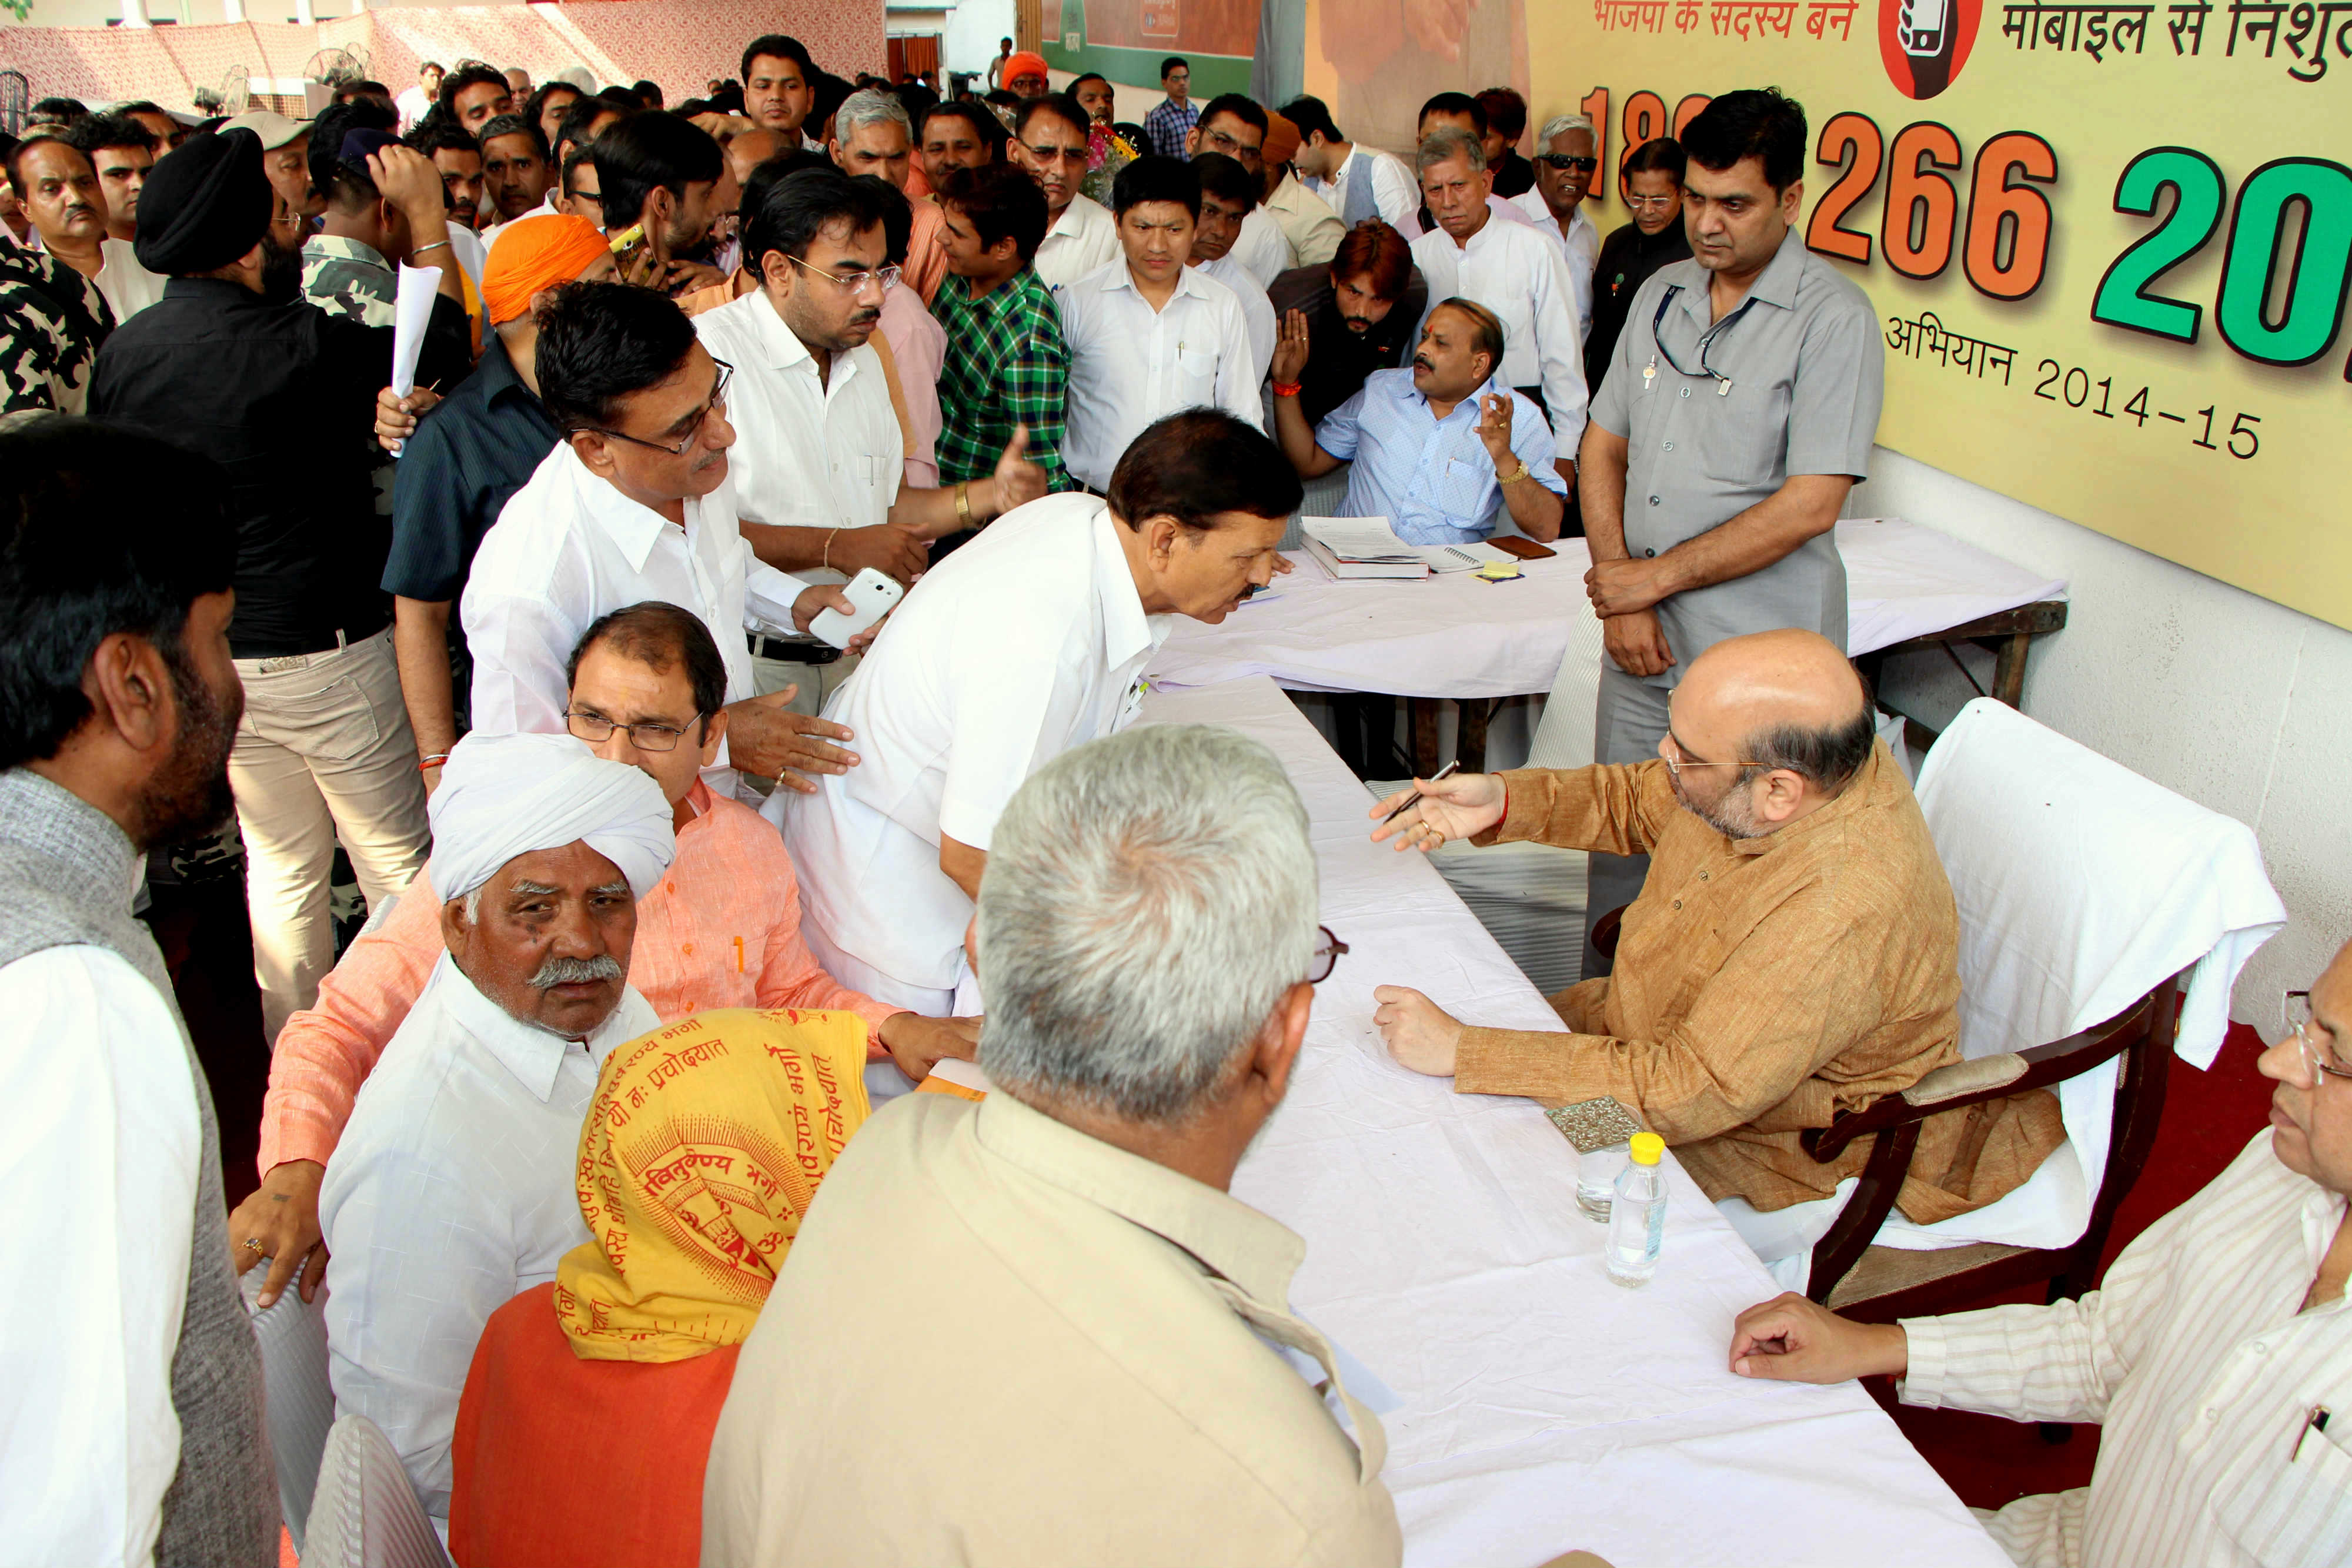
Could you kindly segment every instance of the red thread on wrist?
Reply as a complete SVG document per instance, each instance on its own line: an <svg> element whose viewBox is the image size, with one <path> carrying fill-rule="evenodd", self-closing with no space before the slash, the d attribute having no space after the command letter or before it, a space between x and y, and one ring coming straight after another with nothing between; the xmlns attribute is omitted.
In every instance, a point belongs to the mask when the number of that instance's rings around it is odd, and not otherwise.
<svg viewBox="0 0 2352 1568"><path fill-rule="evenodd" d="M1297 382L1283 382L1278 381L1272 383L1272 392L1277 398L1296 397L1300 395L1303 390L1303 383Z"/></svg>

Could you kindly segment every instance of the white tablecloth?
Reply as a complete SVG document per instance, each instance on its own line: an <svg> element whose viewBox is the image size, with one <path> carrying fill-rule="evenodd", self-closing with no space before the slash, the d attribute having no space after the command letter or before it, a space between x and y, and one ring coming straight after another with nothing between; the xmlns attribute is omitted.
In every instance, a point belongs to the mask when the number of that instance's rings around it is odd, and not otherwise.
<svg viewBox="0 0 2352 1568"><path fill-rule="evenodd" d="M1292 552L1296 570L1216 626L1181 620L1149 671L1156 685L1198 687L1261 674L1296 690L1380 692L1409 696L1481 698L1549 692L1568 644L1570 618L1591 616L1581 580L1591 562L1584 539L1559 540L1555 559L1528 563L1523 580L1494 585L1460 572L1418 581L1334 581L1303 551ZM1861 654L2019 606L2064 596L2067 588L1945 534L1896 518L1841 520L1834 532L1849 582L1849 653Z"/></svg>
<svg viewBox="0 0 2352 1568"><path fill-rule="evenodd" d="M1274 747L1308 803L1320 864L1324 919L1351 949L1323 986L1288 1098L1237 1173L1234 1195L1292 1226L1309 1242L1292 1302L1386 1383L1402 1403L1382 1417L1391 1447L1386 1474L1404 1526L1407 1563L1535 1564L1574 1546L1598 1552L1615 1564L2007 1565L2004 1555L1859 1386L1819 1388L1737 1379L1726 1368L1732 1319L1776 1291L1761 1267L1670 1156L1671 1204L1659 1274L1640 1291L1610 1284L1601 1257L1603 1232L1576 1210L1574 1151L1528 1101L1461 1095L1389 1060L1370 1019L1374 984L1406 982L1486 1024L1558 1030L1557 1018L1427 862L1369 842L1364 790L1270 681L1258 679L1196 691L1156 690L1146 702L1148 721L1224 723Z"/></svg>

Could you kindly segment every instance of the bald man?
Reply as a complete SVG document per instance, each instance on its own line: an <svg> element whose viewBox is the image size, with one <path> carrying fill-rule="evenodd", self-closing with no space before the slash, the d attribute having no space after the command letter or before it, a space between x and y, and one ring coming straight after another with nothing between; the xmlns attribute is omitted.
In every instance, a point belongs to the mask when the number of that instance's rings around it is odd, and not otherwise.
<svg viewBox="0 0 2352 1568"><path fill-rule="evenodd" d="M1423 851L1457 837L1483 844L1517 841L1654 858L1642 895L1625 911L1613 975L1586 980L1549 998L1570 1032L1519 1032L1465 1025L1410 988L1378 987L1376 1020L1397 1060L1420 1072L1454 1077L1456 1092L1527 1095L1553 1105L1613 1096L1664 1138L1713 1200L1742 1199L1757 1213L1829 1196L1867 1160L1865 1140L1822 1165L1801 1146L1801 1134L1958 1061L1956 904L1922 815L1901 770L1876 739L1866 690L1848 659L1813 632L1781 631L1725 640L1695 659L1671 696L1668 732L1654 762L1456 777L1399 793L1373 811L1408 808L1372 838ZM2063 1137L2056 1098L2041 1090L1927 1120L1897 1204L1914 1222L1931 1223L1982 1207L2020 1185Z"/></svg>

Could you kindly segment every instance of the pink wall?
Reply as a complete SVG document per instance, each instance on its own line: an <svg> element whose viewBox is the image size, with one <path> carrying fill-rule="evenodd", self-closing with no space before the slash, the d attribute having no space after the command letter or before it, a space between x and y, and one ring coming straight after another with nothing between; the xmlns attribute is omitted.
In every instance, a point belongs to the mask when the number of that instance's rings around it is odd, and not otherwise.
<svg viewBox="0 0 2352 1568"><path fill-rule="evenodd" d="M480 57L502 68L520 65L540 81L574 65L585 66L601 84L651 78L673 103L701 93L708 78L736 76L741 47L764 31L787 31L803 41L821 67L845 77L887 66L883 11L874 0L803 0L789 9L749 0L576 0L567 3L377 10L304 26L274 22L135 28L0 27L0 68L26 72L35 99L62 93L95 103L144 96L178 110L191 108L195 87L216 86L238 65L255 78L297 77L321 47L346 47L365 59L370 76L399 89L410 85L419 60Z"/></svg>

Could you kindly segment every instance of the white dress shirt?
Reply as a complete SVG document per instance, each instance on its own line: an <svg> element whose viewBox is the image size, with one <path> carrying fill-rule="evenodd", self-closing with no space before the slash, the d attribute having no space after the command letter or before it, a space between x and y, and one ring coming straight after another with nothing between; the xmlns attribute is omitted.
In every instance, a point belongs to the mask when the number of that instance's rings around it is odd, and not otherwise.
<svg viewBox="0 0 2352 1568"><path fill-rule="evenodd" d="M2053 1306L2009 1306L1902 1322L1909 1343L1905 1402L2000 1415L2015 1420L2102 1423L2097 1469L2090 1488L2020 1498L1986 1522L2017 1563L2061 1568L2133 1568L2174 1563L2215 1568L2336 1568L2352 1560L2352 1299L2299 1310L2346 1212L2346 1199L2280 1164L2266 1127L2211 1185L2133 1240L2108 1270L2100 1290ZM2326 1429L2304 1430L2315 1406L2333 1414Z"/></svg>
<svg viewBox="0 0 2352 1568"><path fill-rule="evenodd" d="M1060 217L1054 222L1031 263L1041 281L1049 288L1056 288L1075 281L1122 255L1115 219L1108 209L1082 193L1074 193Z"/></svg>
<svg viewBox="0 0 2352 1568"><path fill-rule="evenodd" d="M454 1422L467 1372L488 1316L522 1291L551 1281L563 1253L592 1239L581 1213L575 1176L577 1143L603 1061L614 1047L659 1027L658 1016L633 987L584 1045L518 1021L478 991L446 953L360 1091L322 1180L318 1214L329 1256L326 1324L337 1413L367 1415L390 1438L430 1516L448 1519Z"/></svg>
<svg viewBox="0 0 2352 1568"><path fill-rule="evenodd" d="M684 527L673 524L588 470L569 442L560 442L509 501L479 546L460 601L461 620L474 664L472 727L482 733L563 733L568 694L565 668L580 636L602 614L644 601L664 601L693 611L710 630L727 666L729 703L754 696L756 688L745 630L755 626L790 634L793 604L806 584L756 559L740 532L731 479L708 496L684 503ZM704 779L722 793L736 794L737 779L724 750Z"/></svg>
<svg viewBox="0 0 2352 1568"><path fill-rule="evenodd" d="M1570 225L1564 233L1538 188L1530 190L1511 200L1516 206L1528 214L1532 225L1561 246L1570 264L1570 280L1580 287L1580 342L1590 338L1593 281L1601 238L1580 201L1571 212Z"/></svg>
<svg viewBox="0 0 2352 1568"><path fill-rule="evenodd" d="M878 357L870 344L834 356L827 384L820 385L817 363L805 345L782 321L763 287L695 318L695 329L709 352L736 367L729 391L728 416L739 434L730 453L730 476L740 518L773 526L860 528L885 523L904 474L905 439Z"/></svg>
<svg viewBox="0 0 2352 1568"><path fill-rule="evenodd" d="M1589 317L1590 279L1580 287L1559 242L1546 239L1521 214L1519 223L1486 221L1464 246L1442 229L1433 229L1412 243L1412 254L1426 283L1431 309L1451 297L1464 297L1492 309L1503 323L1507 344L1500 379L1516 389L1537 385L1542 391L1558 452L1573 455L1578 449L1586 421L1588 396L1583 375L1580 317Z"/></svg>
<svg viewBox="0 0 2352 1568"><path fill-rule="evenodd" d="M202 1131L187 1056L174 1019L152 984L110 949L77 945L48 947L0 968L0 1132L13 1173L8 1224L0 1228L0 1274L16 1287L0 1294L0 1563L13 1568L61 1563L145 1564L152 1562L164 1496L180 1463L180 1428L171 1395L172 1368L185 1305Z"/></svg>
<svg viewBox="0 0 2352 1568"><path fill-rule="evenodd" d="M132 243L108 235L101 243L101 269L92 281L112 309L118 326L163 298L166 277L148 270L137 261Z"/></svg>
<svg viewBox="0 0 2352 1568"><path fill-rule="evenodd" d="M1330 181L1313 179L1303 182L1344 217L1349 204L1349 183L1360 153L1365 161L1361 166L1369 171L1374 205L1385 222L1402 230L1422 202L1417 183L1403 161L1392 154L1360 144L1354 144L1348 158L1343 159L1339 172Z"/></svg>
<svg viewBox="0 0 2352 1568"><path fill-rule="evenodd" d="M1196 270L1224 284L1234 291L1242 307L1255 362L1254 384L1265 381L1278 337L1276 317L1265 287L1230 255L1199 264Z"/></svg>
<svg viewBox="0 0 2352 1568"><path fill-rule="evenodd" d="M1156 310L1136 287L1124 256L1055 293L1069 358L1067 420L1063 455L1071 475L1096 491L1105 491L1119 457L1146 427L1166 414L1202 404L1221 407L1261 429L1264 416L1253 370L1255 361L1243 303L1231 288L1191 267L1181 267L1166 306Z"/></svg>
<svg viewBox="0 0 2352 1568"><path fill-rule="evenodd" d="M1018 507L919 579L824 715L855 730L864 762L847 774L818 776L816 795L772 796L763 813L782 823L800 881L803 915L829 945L909 987L942 991L954 986L972 904L938 865L942 834L984 852L1010 796L1039 767L1071 747L1125 727L1140 709L1143 670L1172 626L1171 615L1146 615L1112 517L1099 497L1065 492Z"/></svg>
<svg viewBox="0 0 2352 1568"><path fill-rule="evenodd" d="M1297 253L1279 221L1263 206L1254 206L1245 218L1226 259L1235 261L1259 281L1261 287L1270 288L1272 282L1283 272L1298 265Z"/></svg>

